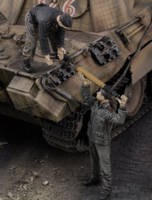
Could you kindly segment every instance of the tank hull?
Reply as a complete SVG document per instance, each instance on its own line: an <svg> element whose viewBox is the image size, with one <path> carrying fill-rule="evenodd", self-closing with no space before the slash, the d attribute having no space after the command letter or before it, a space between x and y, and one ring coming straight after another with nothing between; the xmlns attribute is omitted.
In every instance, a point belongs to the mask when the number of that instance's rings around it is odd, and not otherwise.
<svg viewBox="0 0 152 200"><path fill-rule="evenodd" d="M77 0L70 1L66 0L58 0L53 3L50 1L42 1L55 8L60 9L64 12L68 12L73 18L73 24L72 29L67 29L65 37L65 48L70 58L70 62L61 61L55 57L53 50L50 56L54 62L52 66L48 66L45 62L44 56L41 53L40 45L38 41L34 59L31 65L34 70L32 73L28 73L24 70L22 60L22 53L25 41L26 31L24 24L25 15L31 7L40 2L36 0L23 0L19 2L16 0L6 0L1 2L0 11L0 37L0 113L43 126L43 132L48 141L53 145L58 144L57 146L75 149L74 148L76 144L75 140L83 125L83 116L87 111L87 107L83 108L83 101L80 90L83 83L78 76L77 69L81 67L100 81L114 89L120 95L126 92L130 100L127 105L130 110L130 117L134 117L138 112L147 93L147 80L151 78L150 73L152 69L152 59L151 55L152 47L151 41L152 41L151 17L152 13L152 0L143 1L141 0L132 1L118 0L108 0L106 5L100 0L96 3L92 0L81 1ZM91 86L91 93L93 94L98 90L99 86L92 81ZM141 100L133 101L136 88L140 91L136 96Z"/></svg>

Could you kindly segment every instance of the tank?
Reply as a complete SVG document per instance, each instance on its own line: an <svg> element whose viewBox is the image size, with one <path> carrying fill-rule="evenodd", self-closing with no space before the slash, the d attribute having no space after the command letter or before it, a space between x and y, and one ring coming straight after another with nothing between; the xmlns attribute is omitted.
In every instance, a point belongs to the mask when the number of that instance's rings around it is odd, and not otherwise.
<svg viewBox="0 0 152 200"><path fill-rule="evenodd" d="M89 119L89 109L82 99L80 90L83 83L78 76L78 71L82 71L91 81L91 93L93 94L98 90L99 86L103 87L115 96L125 94L128 98L127 108L128 114L128 118L125 124L120 126L116 126L112 125L112 137L116 136L132 124L152 107L150 99L152 86L152 55L152 19L152 0L67 0L0 0L1 3L0 8L0 113L15 118L33 123L42 127L42 132L47 142L51 145L68 151L83 150L84 146L83 141L87 138L86 134L87 123ZM66 30L65 45L67 56L63 61L57 60L52 50L51 57L54 62L52 66L47 65L41 52L39 41L38 41L34 59L31 65L35 71L28 73L23 69L22 62L22 51L24 46L26 33L25 28L25 16L29 9L39 3L45 3L52 7L59 9L70 14L73 19L73 24L72 28ZM117 110L117 104L114 98L112 98L113 109Z"/></svg>

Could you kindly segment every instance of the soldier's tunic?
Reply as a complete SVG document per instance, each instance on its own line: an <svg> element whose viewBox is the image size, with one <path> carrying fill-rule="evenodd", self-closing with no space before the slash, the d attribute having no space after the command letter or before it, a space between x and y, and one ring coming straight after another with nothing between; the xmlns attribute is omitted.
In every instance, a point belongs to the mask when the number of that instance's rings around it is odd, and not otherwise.
<svg viewBox="0 0 152 200"><path fill-rule="evenodd" d="M57 48L58 47L64 47L65 29L62 27L58 26L57 22L56 20L57 16L62 15L63 12L57 9L49 7L48 5L42 3L30 9L25 18L26 32L26 40L25 45L23 51L23 60L27 60L28 59L32 60L34 56L37 42L38 38L39 38L41 49L43 55L47 55L50 54L50 49L48 39L50 40L52 48L55 52L56 54Z"/></svg>
<svg viewBox="0 0 152 200"><path fill-rule="evenodd" d="M118 110L118 113L112 112L108 109L109 105L107 103L103 104L96 100L96 98L91 96L90 91L90 86L85 86L83 85L81 89L82 96L84 100L88 103L91 108L91 113L90 120L88 124L88 128L87 133L89 138L90 152L91 162L92 178L95 180L99 180L101 175L102 179L102 193L105 194L110 194L112 185L111 170L111 163L110 150L111 138L109 130L109 127L110 123L114 123L123 124L126 118L127 112L125 108L121 108L121 106Z"/></svg>

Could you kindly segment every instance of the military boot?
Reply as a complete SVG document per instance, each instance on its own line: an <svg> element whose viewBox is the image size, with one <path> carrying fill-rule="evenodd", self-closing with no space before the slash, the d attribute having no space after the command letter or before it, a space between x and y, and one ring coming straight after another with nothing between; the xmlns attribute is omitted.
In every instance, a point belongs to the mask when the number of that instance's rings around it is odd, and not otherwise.
<svg viewBox="0 0 152 200"><path fill-rule="evenodd" d="M100 183L100 179L94 178L89 178L88 180L84 181L84 185L88 187L90 186L99 185Z"/></svg>
<svg viewBox="0 0 152 200"><path fill-rule="evenodd" d="M30 60L28 58L27 60L23 60L23 67L25 70L26 71L29 73L31 73L33 70L30 64Z"/></svg>
<svg viewBox="0 0 152 200"><path fill-rule="evenodd" d="M98 198L101 200L110 200L110 194L103 194Z"/></svg>

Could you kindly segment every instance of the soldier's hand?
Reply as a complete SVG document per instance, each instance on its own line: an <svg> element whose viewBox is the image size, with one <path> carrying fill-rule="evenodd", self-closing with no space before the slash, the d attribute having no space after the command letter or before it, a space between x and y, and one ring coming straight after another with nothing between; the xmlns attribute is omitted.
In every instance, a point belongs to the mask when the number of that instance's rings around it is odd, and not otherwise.
<svg viewBox="0 0 152 200"><path fill-rule="evenodd" d="M53 63L53 61L54 60L50 59L50 55L46 55L44 56L46 61L46 62L48 65L52 65Z"/></svg>
<svg viewBox="0 0 152 200"><path fill-rule="evenodd" d="M121 107L125 107L128 99L124 94L123 96L122 94L121 99L116 98L120 104Z"/></svg>
<svg viewBox="0 0 152 200"><path fill-rule="evenodd" d="M61 47L57 49L57 54L59 59L62 60L63 60L64 56L65 53L66 55L66 50L62 47Z"/></svg>
<svg viewBox="0 0 152 200"><path fill-rule="evenodd" d="M85 78L83 73L82 72L78 72L78 74L79 78L83 80L83 84L86 85L90 85L91 81L90 80Z"/></svg>

